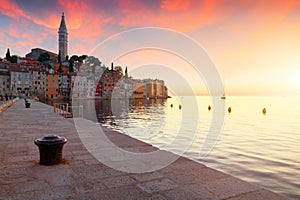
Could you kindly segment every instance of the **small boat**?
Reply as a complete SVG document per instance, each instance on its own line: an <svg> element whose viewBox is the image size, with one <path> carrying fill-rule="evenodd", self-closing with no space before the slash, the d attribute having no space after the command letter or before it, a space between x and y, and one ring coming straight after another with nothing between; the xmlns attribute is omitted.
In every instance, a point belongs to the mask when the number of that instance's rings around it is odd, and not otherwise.
<svg viewBox="0 0 300 200"><path fill-rule="evenodd" d="M222 94L224 95L220 98L224 100L226 99L226 98L225 94Z"/></svg>

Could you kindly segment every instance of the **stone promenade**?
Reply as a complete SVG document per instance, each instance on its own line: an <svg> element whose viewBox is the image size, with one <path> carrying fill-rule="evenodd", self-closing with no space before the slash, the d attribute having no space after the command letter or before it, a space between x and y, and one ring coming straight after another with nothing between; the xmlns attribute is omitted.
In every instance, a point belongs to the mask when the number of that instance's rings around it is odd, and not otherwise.
<svg viewBox="0 0 300 200"><path fill-rule="evenodd" d="M101 163L90 154L82 143L71 119L67 120L55 114L52 107L38 102L31 102L31 108L25 108L23 99L19 101L0 114L0 199L125 199L223 199L234 200L241 199L274 200L287 198L210 168L186 158L181 157L170 165L162 169L152 172L138 174L121 172L113 169ZM68 138L63 150L64 162L58 165L50 166L39 166L39 151L33 140L52 133ZM105 128L105 133L110 140L121 148L143 151L155 150L157 148Z"/></svg>

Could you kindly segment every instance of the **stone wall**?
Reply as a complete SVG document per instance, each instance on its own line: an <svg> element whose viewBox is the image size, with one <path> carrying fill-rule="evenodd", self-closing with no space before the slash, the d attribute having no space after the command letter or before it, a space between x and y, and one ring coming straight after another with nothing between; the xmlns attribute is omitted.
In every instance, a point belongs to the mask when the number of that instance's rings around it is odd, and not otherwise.
<svg viewBox="0 0 300 200"><path fill-rule="evenodd" d="M16 102L20 99L19 98L15 98L15 99L8 101L5 102L1 104L0 102L0 113L4 111L10 107Z"/></svg>

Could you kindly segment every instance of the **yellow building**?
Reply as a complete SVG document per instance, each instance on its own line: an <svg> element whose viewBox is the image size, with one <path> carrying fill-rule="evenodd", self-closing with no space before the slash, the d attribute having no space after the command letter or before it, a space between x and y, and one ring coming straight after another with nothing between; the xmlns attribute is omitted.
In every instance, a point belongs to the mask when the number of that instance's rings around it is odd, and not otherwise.
<svg viewBox="0 0 300 200"><path fill-rule="evenodd" d="M134 92L133 90L132 98L135 99L140 99L145 98L145 87L144 83L136 81L133 84Z"/></svg>
<svg viewBox="0 0 300 200"><path fill-rule="evenodd" d="M53 74L46 74L45 87L45 99L48 100L53 100L58 98L58 81L59 75L55 73Z"/></svg>
<svg viewBox="0 0 300 200"><path fill-rule="evenodd" d="M154 98L155 96L155 92L154 83L152 81L148 81L146 84L146 96L149 98Z"/></svg>
<svg viewBox="0 0 300 200"><path fill-rule="evenodd" d="M164 81L162 80L154 79L156 80L148 79L145 81L146 87L146 92L145 90L146 97L150 98L150 99L154 98L155 99L162 98L166 98L168 97L168 93L167 88L164 84Z"/></svg>

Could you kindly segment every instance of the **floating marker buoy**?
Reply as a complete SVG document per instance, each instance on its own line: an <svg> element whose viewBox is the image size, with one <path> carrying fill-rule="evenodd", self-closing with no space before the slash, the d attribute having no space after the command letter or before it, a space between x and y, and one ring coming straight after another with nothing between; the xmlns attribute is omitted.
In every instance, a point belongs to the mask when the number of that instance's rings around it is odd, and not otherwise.
<svg viewBox="0 0 300 200"><path fill-rule="evenodd" d="M183 106L179 105L179 109L183 108L181 107Z"/></svg>
<svg viewBox="0 0 300 200"><path fill-rule="evenodd" d="M263 108L262 111L262 112L265 116L266 112L266 108Z"/></svg>
<svg viewBox="0 0 300 200"><path fill-rule="evenodd" d="M211 106L209 104L208 108L209 112L211 110Z"/></svg>
<svg viewBox="0 0 300 200"><path fill-rule="evenodd" d="M171 104L170 106L172 109L173 105L173 104Z"/></svg>
<svg viewBox="0 0 300 200"><path fill-rule="evenodd" d="M232 110L230 106L228 109L229 114L230 113L231 113Z"/></svg>

